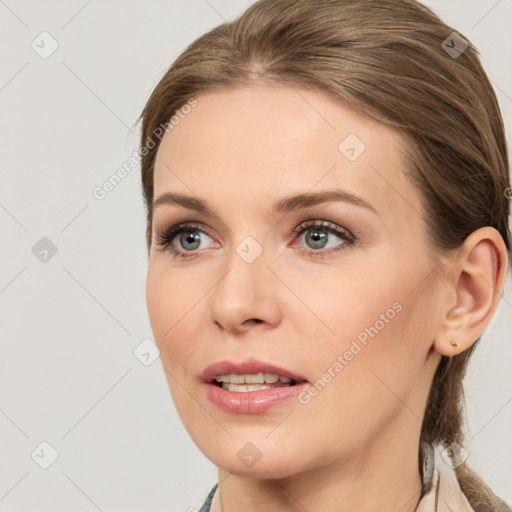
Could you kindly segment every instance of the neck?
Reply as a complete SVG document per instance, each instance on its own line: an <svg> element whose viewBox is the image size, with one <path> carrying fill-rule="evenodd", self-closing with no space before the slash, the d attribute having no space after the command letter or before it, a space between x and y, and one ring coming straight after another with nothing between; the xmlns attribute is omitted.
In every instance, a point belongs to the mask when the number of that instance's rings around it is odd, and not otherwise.
<svg viewBox="0 0 512 512"><path fill-rule="evenodd" d="M271 510L275 512L296 512L301 511L330 512L334 510L341 512L398 512L412 512L416 509L420 496L422 484L418 464L419 431L414 433L418 435L406 437L397 436L395 432L382 433L378 439L330 465L318 467L286 478L255 478L238 476L222 468L218 470L219 486L212 504L211 512L258 512Z"/></svg>

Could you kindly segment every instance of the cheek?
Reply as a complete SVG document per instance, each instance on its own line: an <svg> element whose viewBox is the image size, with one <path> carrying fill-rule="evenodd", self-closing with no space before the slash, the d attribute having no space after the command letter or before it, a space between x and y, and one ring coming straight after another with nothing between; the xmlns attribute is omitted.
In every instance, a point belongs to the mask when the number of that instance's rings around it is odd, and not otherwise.
<svg viewBox="0 0 512 512"><path fill-rule="evenodd" d="M146 283L146 298L149 317L155 341L160 351L160 360L168 385L171 396L182 422L189 428L195 421L203 424L209 420L201 415L201 409L196 407L196 401L191 399L189 389L194 392L188 383L193 376L189 370L192 363L198 358L199 343L194 344L192 340L199 340L198 335L192 325L200 325L197 316L201 307L200 301L204 295L204 290L197 284L193 285L186 279L159 263L149 266Z"/></svg>
<svg viewBox="0 0 512 512"><path fill-rule="evenodd" d="M203 295L195 284L184 281L177 273L170 272L161 262L149 265L146 283L146 298L148 313L156 344L160 350L162 362L165 368L174 373L181 368L182 372L186 367L184 361L194 348L190 342L190 336L191 326L194 322L194 309L199 303Z"/></svg>
<svg viewBox="0 0 512 512"><path fill-rule="evenodd" d="M294 283L294 291L300 297L305 297L306 315L297 316L296 321L307 318L312 318L308 322L310 334L317 332L319 341L315 342L315 351L320 348L327 353L335 353L349 349L352 340L356 340L363 346L375 337L382 338L391 324L399 322L402 316L404 290L396 283L400 281L389 266L384 273L372 271L370 265L365 265L363 270L354 267L340 269L330 268L320 273L289 276L288 281ZM309 341L307 337L302 341Z"/></svg>
<svg viewBox="0 0 512 512"><path fill-rule="evenodd" d="M368 430L378 429L394 418L408 401L414 402L413 391L421 374L431 341L429 332L433 328L427 324L426 318L433 319L429 309L432 299L418 283L421 270L417 268L384 264L368 268L386 269L385 273L368 270L357 275L345 273L343 277L333 275L323 283L323 292L314 294L309 288L308 298L312 309L316 307L322 319L335 333L321 339L309 348L311 369L314 369L315 387L314 396L303 396L312 416L328 414L331 418L328 425L335 425L338 433L343 432L355 437L369 435ZM422 411L415 411L409 418L414 424ZM322 435L330 436L327 429Z"/></svg>
<svg viewBox="0 0 512 512"><path fill-rule="evenodd" d="M428 318L424 294L419 289L413 292L421 274L418 268L407 269L404 264L398 265L392 260L387 264L382 260L364 266L364 271L353 268L349 271L332 269L324 274L316 275L312 286L312 280L299 276L294 277L294 289L299 296L306 297L308 309L316 316L308 323L309 335L302 340L307 343L316 375L321 376L341 357L343 367L366 365L360 377L370 381L368 368L374 366L376 371L388 364L396 369L400 364L422 358L426 351L424 318ZM319 334L316 338L312 338L315 331ZM316 323L316 329L313 328L313 319Z"/></svg>

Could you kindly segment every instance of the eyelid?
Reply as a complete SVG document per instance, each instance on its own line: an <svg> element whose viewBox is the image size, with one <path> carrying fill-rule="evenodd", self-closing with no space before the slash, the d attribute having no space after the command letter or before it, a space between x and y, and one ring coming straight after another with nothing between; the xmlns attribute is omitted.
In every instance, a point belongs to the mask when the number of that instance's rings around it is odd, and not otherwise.
<svg viewBox="0 0 512 512"><path fill-rule="evenodd" d="M327 231L337 235L344 235L351 240L355 240L355 237L350 230L344 227L330 221L324 220L316 219L314 220L310 220L304 221L297 226L293 231L294 234L301 234L305 230L309 228L316 227L322 228Z"/></svg>

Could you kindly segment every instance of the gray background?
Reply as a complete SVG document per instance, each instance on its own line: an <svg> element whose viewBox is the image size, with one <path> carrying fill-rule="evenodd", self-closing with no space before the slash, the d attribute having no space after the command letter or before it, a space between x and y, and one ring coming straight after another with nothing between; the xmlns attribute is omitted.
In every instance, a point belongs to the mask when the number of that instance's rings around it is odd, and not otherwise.
<svg viewBox="0 0 512 512"><path fill-rule="evenodd" d="M146 367L132 352L143 340L152 336L146 311L144 283L147 262L144 235L145 224L138 165L102 201L94 198L91 191L102 184L136 152L139 131L132 126L153 87L179 52L201 33L241 12L251 1L219 0L153 1L30 1L0 0L0 98L2 117L0 140L2 167L0 190L0 220L2 233L0 279L0 305L2 309L0 373L0 512L52 511L191 511L199 507L216 479L216 468L202 455L189 438L174 410L159 359ZM474 358L466 381L470 461L499 495L512 502L512 382L510 378L512 305L509 280L499 311ZM430 1L425 2L477 45L500 100L510 141L512 112L511 30L512 1ZM30 46L34 40L39 52L51 50L51 39L39 35L46 30L59 45L54 53L45 59ZM40 466L51 463L51 449L40 443L49 442L59 456L46 470ZM58 250L53 256L48 242L47 237Z"/></svg>

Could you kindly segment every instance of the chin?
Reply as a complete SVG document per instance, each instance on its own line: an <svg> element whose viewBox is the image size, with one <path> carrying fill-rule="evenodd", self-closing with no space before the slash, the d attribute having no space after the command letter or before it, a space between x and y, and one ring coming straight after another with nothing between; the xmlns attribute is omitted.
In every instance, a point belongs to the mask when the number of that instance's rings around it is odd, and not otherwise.
<svg viewBox="0 0 512 512"><path fill-rule="evenodd" d="M271 459L263 456L251 467L247 466L235 457L235 458L224 455L218 457L217 460L211 460L215 465L224 469L238 476L261 479L280 479L290 477L301 470L294 467L293 463L296 462L296 457L291 456L290 458L281 456L276 459Z"/></svg>
<svg viewBox="0 0 512 512"><path fill-rule="evenodd" d="M297 462L304 466L304 456L302 452L301 457L297 457L298 447L284 446L283 438L276 437L272 442L267 437L269 432L265 428L265 432L260 435L242 436L231 437L216 445L206 444L204 437L196 443L204 455L214 464L238 476L264 479L290 477L302 469L297 466Z"/></svg>

